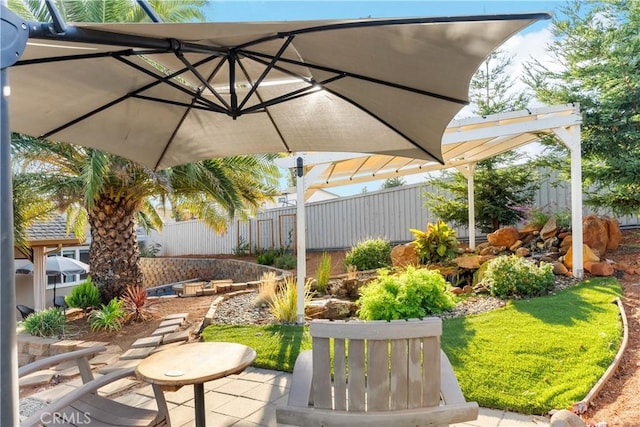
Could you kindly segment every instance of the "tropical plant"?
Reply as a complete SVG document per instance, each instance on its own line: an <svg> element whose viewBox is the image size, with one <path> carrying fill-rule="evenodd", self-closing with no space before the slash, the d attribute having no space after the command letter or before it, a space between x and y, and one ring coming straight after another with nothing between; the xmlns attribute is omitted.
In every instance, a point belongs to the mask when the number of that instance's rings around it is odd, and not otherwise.
<svg viewBox="0 0 640 427"><path fill-rule="evenodd" d="M73 288L68 296L65 297L65 301L68 307L80 308L84 310L94 307L98 307L101 301L99 289L93 284L91 276L87 276L86 280Z"/></svg>
<svg viewBox="0 0 640 427"><path fill-rule="evenodd" d="M360 271L382 268L387 267L391 265L391 246L388 240L379 238L362 241L353 246L345 256L345 264L355 266Z"/></svg>
<svg viewBox="0 0 640 427"><path fill-rule="evenodd" d="M161 249L161 244L157 242L152 242L150 243L146 241L139 242L140 257L155 258Z"/></svg>
<svg viewBox="0 0 640 427"><path fill-rule="evenodd" d="M328 286L331 269L331 258L329 254L323 251L317 270L316 288L318 293L325 294Z"/></svg>
<svg viewBox="0 0 640 427"><path fill-rule="evenodd" d="M149 300L147 291L144 287L136 285L130 285L125 290L121 299L123 304L123 308L126 314L125 323L131 321L146 321L152 317L150 300Z"/></svg>
<svg viewBox="0 0 640 427"><path fill-rule="evenodd" d="M27 230L35 221L46 219L51 213L54 208L53 202L46 200L40 193L33 191L32 184L27 175L21 174L13 174L12 178L13 192L13 200L14 246L27 255L29 250Z"/></svg>
<svg viewBox="0 0 640 427"><path fill-rule="evenodd" d="M552 264L543 262L538 266L533 262L521 257L514 255L498 257L488 261L488 265L483 274L481 283L486 285L491 295L502 298L545 295L555 287L555 277Z"/></svg>
<svg viewBox="0 0 640 427"><path fill-rule="evenodd" d="M448 310L454 306L454 296L448 292L448 286L442 275L437 271L409 266L404 272L392 274L387 270L380 270L378 278L367 284L360 289L360 297L357 302L359 308L357 317L367 320L388 320L418 318Z"/></svg>
<svg viewBox="0 0 640 427"><path fill-rule="evenodd" d="M457 239L455 230L451 229L447 224L440 220L433 224L428 222L426 231L415 229L410 229L416 239L413 242L419 259L422 264L445 263L454 257L459 243Z"/></svg>
<svg viewBox="0 0 640 427"><path fill-rule="evenodd" d="M271 302L269 302L269 307L276 320L286 323L295 323L297 320L297 280L292 276L285 276L284 283L275 294ZM304 302L305 306L310 302L312 297L311 285L312 279L307 279L304 286Z"/></svg>
<svg viewBox="0 0 640 427"><path fill-rule="evenodd" d="M30 314L22 323L23 326L26 332L32 335L40 337L58 337L63 335L66 321L66 317L62 311L55 308L51 308Z"/></svg>
<svg viewBox="0 0 640 427"><path fill-rule="evenodd" d="M107 304L102 304L100 309L92 311L89 315L88 320L92 330L97 330L116 331L121 329L125 320L127 315L123 307L123 303L120 299L114 298Z"/></svg>

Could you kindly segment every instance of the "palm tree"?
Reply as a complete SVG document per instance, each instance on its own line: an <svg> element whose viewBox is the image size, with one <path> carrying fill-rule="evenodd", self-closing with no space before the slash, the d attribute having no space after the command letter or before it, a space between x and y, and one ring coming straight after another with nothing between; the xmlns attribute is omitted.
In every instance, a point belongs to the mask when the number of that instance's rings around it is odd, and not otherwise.
<svg viewBox="0 0 640 427"><path fill-rule="evenodd" d="M40 194L34 191L27 175L14 173L12 177L13 206L14 236L14 246L26 255L29 248L27 230L34 222L48 217L54 207L52 202L47 200Z"/></svg>
<svg viewBox="0 0 640 427"><path fill-rule="evenodd" d="M54 202L57 208L66 210L76 235L82 235L83 225L90 224L91 238L89 262L93 281L100 287L102 298L106 301L121 294L128 284L142 284L142 277L138 262L137 223L160 229L162 221L152 204L153 199L165 202L171 199L173 207L187 208L216 231L224 231L228 218L237 215L244 215L260 206L262 202L276 194L278 171L272 160L275 155L241 156L207 160L156 171L120 157L97 150L64 143L51 142L14 134L13 145L14 151L28 166L31 182Z"/></svg>
<svg viewBox="0 0 640 427"><path fill-rule="evenodd" d="M222 231L228 216L245 213L247 209L256 208L265 198L275 195L277 169L271 161L273 156L245 156L208 160L172 168L157 172L122 158L93 149L40 140L20 135L14 135L13 144L16 154L22 158L31 173L30 178L38 182L38 188L51 198L59 209L65 209L77 235L82 235L83 225L89 223L92 238L89 261L94 282L100 287L102 300L106 301L121 294L127 285L142 283L142 275L138 264L139 254L136 232L137 224L160 228L161 221L151 202L152 197L163 201L172 200L174 207L185 206L215 230ZM65 22L135 22L149 20L133 0L96 1L92 0L54 1ZM151 0L151 5L166 22L177 22L204 19L200 8L207 3L203 0ZM48 20L48 13L42 2L33 0L9 0L9 7L27 19Z"/></svg>

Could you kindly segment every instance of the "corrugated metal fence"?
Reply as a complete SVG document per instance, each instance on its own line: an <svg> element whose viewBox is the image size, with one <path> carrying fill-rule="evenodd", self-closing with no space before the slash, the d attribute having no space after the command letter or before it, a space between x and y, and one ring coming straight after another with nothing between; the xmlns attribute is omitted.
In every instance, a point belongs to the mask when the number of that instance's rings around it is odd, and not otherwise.
<svg viewBox="0 0 640 427"><path fill-rule="evenodd" d="M438 219L424 205L423 192L440 192L437 188L421 184L415 184L314 203L306 204L306 242L308 250L325 250L349 248L358 242L370 238L381 237L395 243L414 240L409 228L425 229L427 222L434 222ZM295 232L295 206L268 210L247 221L230 221L225 234L217 234L197 220L166 224L161 233L153 232L149 237L150 241L162 244L160 255L168 256L212 254L231 254L238 248L244 246L251 251L274 248L295 248L296 237ZM536 196L535 205L555 212L570 207L570 193L568 183L553 185L545 180ZM640 224L638 216L618 218L622 226ZM468 229L456 228L457 236L462 239L468 238ZM585 208L583 214L590 214L589 209Z"/></svg>

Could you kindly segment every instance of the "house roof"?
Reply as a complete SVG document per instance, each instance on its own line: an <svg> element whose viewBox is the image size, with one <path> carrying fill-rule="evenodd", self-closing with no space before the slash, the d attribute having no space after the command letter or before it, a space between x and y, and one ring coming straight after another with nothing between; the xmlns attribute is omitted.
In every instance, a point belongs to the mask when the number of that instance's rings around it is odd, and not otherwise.
<svg viewBox="0 0 640 427"><path fill-rule="evenodd" d="M66 219L60 215L54 215L42 221L38 221L33 224L27 229L28 239L28 243L31 248L44 246L48 247L63 246L73 246L82 244L85 240L78 238L72 230L67 234L66 223ZM26 258L31 258L31 253L26 254L16 247L15 252L15 259Z"/></svg>

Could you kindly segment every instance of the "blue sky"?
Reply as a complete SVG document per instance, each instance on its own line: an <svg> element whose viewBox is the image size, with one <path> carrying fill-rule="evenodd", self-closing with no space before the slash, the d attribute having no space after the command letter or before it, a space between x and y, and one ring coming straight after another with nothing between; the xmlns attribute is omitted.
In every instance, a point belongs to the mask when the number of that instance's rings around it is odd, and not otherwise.
<svg viewBox="0 0 640 427"><path fill-rule="evenodd" d="M377 18L430 16L483 15L532 12L549 12L555 15L567 1L520 1L516 0L492 1L449 0L445 1L366 1L336 0L318 1L271 0L256 1L252 0L229 0L223 1L211 0L205 9L207 21L229 22L276 21L299 20ZM515 67L512 73L521 74L523 65L532 57L542 58L546 55L545 45L552 38L549 30L550 20L537 23L527 28L506 43L503 48L515 55ZM361 193L363 185L328 188L327 190L343 196ZM413 175L402 178L409 184L424 181L425 175ZM382 181L373 181L364 185L370 192L380 189Z"/></svg>

